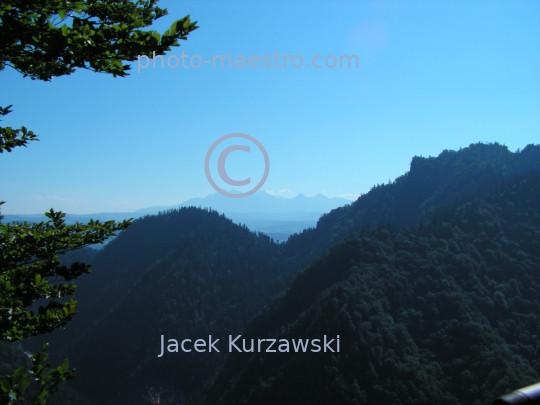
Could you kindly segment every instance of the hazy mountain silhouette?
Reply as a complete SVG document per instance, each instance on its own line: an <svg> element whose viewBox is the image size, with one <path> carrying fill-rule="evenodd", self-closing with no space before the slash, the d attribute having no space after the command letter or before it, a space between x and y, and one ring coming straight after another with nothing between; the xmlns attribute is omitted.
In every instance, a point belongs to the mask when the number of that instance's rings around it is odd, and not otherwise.
<svg viewBox="0 0 540 405"><path fill-rule="evenodd" d="M120 221L130 218L138 218L177 208L194 206L204 208L210 208L224 214L237 223L244 224L253 231L266 233L277 241L286 241L290 235L314 226L321 215L335 208L351 203L351 201L341 198L329 198L319 194L313 197L307 197L301 194L291 199L271 195L265 192L261 191L251 196L235 199L215 193L202 198L193 198L174 206L156 206L142 209L132 212L81 214L66 214L65 220L68 225L76 222L85 223L91 219L103 221L113 220ZM19 215L9 214L4 217L4 222L40 222L46 219L42 214ZM99 249L102 245L96 245Z"/></svg>
<svg viewBox="0 0 540 405"><path fill-rule="evenodd" d="M341 198L330 198L326 197L321 194L311 197L306 197L302 193L293 198L287 198L271 195L263 191L259 191L252 195L244 198L233 198L224 196L218 193L211 194L202 198L192 198L176 206L162 207L150 207L136 211L136 213L151 214L155 214L161 211L176 208L193 206L204 208L210 208L226 215L230 213L285 214L299 212L309 212L322 214L336 208L350 203L351 201ZM233 189L231 192L235 193Z"/></svg>

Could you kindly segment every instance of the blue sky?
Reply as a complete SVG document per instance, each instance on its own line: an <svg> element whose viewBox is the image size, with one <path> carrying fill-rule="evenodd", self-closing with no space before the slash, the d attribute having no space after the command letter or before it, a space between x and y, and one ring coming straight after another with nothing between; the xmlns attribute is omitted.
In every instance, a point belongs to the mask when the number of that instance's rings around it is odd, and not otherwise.
<svg viewBox="0 0 540 405"><path fill-rule="evenodd" d="M2 208L2 214L32 214L54 209L70 213L124 212L155 205L172 205L215 192L205 176L204 161L208 149L218 138L231 133L244 133L256 138L266 149L270 163L269 177L261 189L288 198L301 193L309 195L343 196L350 199L406 172L413 156L435 156L445 149L458 149L477 142L500 142L513 151L540 140L540 2L536 1L271 1L159 1L170 13L154 26L161 33L176 19L188 14L201 26L168 55L198 55L204 61L218 54L241 55L301 55L304 65L299 68L212 68L210 64L195 68L140 68L134 63L131 75L124 79L83 71L45 83L26 79L8 67L0 73L0 106L13 105L13 111L1 124L14 127L24 125L40 135L40 141L0 156L0 199L8 201ZM251 147L251 152L234 151L226 160L227 175L236 180L251 178L250 186L234 188L244 192L259 181L265 168L261 152L247 140L227 140L220 147L242 144ZM359 68L306 68L314 55L330 56L357 55ZM211 174L226 189L232 189L217 177L218 147L210 162Z"/></svg>

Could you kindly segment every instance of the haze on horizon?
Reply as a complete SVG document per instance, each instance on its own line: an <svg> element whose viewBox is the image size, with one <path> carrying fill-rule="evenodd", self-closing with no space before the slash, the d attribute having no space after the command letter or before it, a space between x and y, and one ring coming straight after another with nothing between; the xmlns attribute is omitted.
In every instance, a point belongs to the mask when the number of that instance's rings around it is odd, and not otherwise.
<svg viewBox="0 0 540 405"><path fill-rule="evenodd" d="M201 27L168 54L180 57L182 53L211 60L213 55L300 55L306 63L315 55L358 55L359 68L242 68L150 68L138 70L134 62L130 77L119 79L83 71L45 83L24 79L9 67L1 73L0 106L13 105L13 112L2 123L16 128L23 125L38 134L41 140L2 156L0 161L2 201L2 214L38 214L53 209L71 213L130 212L153 206L170 206L215 192L205 176L204 161L208 149L218 138L231 133L243 133L255 137L268 152L270 167L268 178L261 191L288 198L301 194L354 199L377 184L386 183L407 172L413 156L436 156L446 149L456 150L478 142L499 142L513 151L538 142L540 131L540 3L531 1L464 2L380 1L357 3L344 1L250 2L223 3L159 1L170 12L155 27L163 32L173 20L189 14ZM235 150L227 159L227 173L236 181L250 177L255 184L263 175L262 155L247 140L239 144L253 147L250 153ZM212 155L212 174L217 174L217 156Z"/></svg>

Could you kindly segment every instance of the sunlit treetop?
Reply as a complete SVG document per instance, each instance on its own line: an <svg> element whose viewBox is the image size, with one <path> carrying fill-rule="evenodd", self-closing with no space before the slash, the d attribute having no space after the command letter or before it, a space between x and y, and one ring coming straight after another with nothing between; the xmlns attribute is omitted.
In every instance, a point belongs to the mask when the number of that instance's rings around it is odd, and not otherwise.
<svg viewBox="0 0 540 405"><path fill-rule="evenodd" d="M137 55L162 55L173 46L179 46L178 40L186 40L188 34L198 28L195 22L191 22L189 15L172 23L171 27L161 35L157 31L143 29L167 14L167 10L157 6L157 0L93 0L77 1L55 0L14 0L0 2L0 71L9 66L21 73L26 77L48 81L53 77L71 74L78 68L111 74L115 77L128 75L129 65L122 62L136 60Z"/></svg>

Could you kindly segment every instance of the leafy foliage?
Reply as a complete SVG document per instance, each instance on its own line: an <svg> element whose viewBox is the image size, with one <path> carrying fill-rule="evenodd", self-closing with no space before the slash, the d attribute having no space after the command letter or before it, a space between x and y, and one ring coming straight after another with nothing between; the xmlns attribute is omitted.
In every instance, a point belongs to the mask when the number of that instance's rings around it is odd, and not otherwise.
<svg viewBox="0 0 540 405"><path fill-rule="evenodd" d="M25 352L20 341L12 342L0 340L0 376L4 376L10 379L16 369L25 364L28 370L32 368L31 354ZM88 405L88 402L68 384L60 384L55 388L55 392L47 396L46 403L49 405ZM36 387L36 382L31 382L27 391L34 391ZM15 403L22 403L26 404L30 401L25 401L20 399ZM49 366L45 371L52 370Z"/></svg>
<svg viewBox="0 0 540 405"><path fill-rule="evenodd" d="M125 77L130 66L121 62L135 60L138 55L162 55L198 27L188 16L174 22L163 35L151 30L142 30L167 13L165 9L157 7L157 0L118 1L15 0L0 3L0 71L8 66L31 78L47 81L54 77L71 74L78 68ZM91 221L87 224L65 225L63 218L65 214L51 210L46 215L48 221L35 224L0 224L0 340L15 341L46 333L65 326L75 313L76 303L71 297L76 289L73 280L89 272L89 265L75 262L67 266L60 263L57 255L98 243L124 230L131 224L131 219L120 223ZM44 404L47 396L56 391L62 381L73 378L74 372L68 370L67 359L61 365L48 371L46 344L30 356L32 365L27 374L27 366L18 367L11 376L2 377L0 381L0 404L26 403ZM37 140L37 134L24 128L0 127L0 153L10 152L15 148ZM30 400L23 397L32 382L36 383ZM11 106L0 108L0 117L11 113ZM43 300L47 303L33 309Z"/></svg>
<svg viewBox="0 0 540 405"><path fill-rule="evenodd" d="M172 23L171 28L161 35L155 31L141 29L149 26L156 20L167 14L167 10L157 6L157 0L87 1L43 0L25 1L15 0L0 3L0 71L7 65L32 79L49 80L53 77L71 74L78 68L107 73L117 76L125 76L130 68L124 61L134 61L138 55L162 55L173 46L179 46L178 40L186 40L188 34L197 28L196 22L191 22L189 15Z"/></svg>
<svg viewBox="0 0 540 405"><path fill-rule="evenodd" d="M19 146L26 146L28 142L37 140L37 136L32 131L28 131L24 126L19 129L14 129L10 127L0 127L0 153L7 152L11 152L12 148ZM0 107L0 116L4 116L12 112L11 107L13 106L9 106L4 108Z"/></svg>
<svg viewBox="0 0 540 405"><path fill-rule="evenodd" d="M65 326L75 313L76 303L73 299L61 300L74 294L75 286L72 281L83 274L90 273L89 265L75 262L68 267L60 263L57 255L73 250L101 242L108 237L126 229L130 225L131 219L117 224L113 221L102 224L97 221L91 221L86 225L78 224L67 226L62 218L66 215L52 210L45 214L49 221L35 224L10 224L0 225L0 334L2 340L15 341L46 333ZM29 404L45 404L45 398L56 391L60 383L75 376L75 372L68 370L67 358L63 361L62 365L47 371L52 366L47 362L46 343L42 348L30 356L31 364L28 374L24 365L16 369L12 375L0 379L0 403L21 403L31 382L37 382ZM35 311L32 307L34 303L46 301Z"/></svg>
<svg viewBox="0 0 540 405"><path fill-rule="evenodd" d="M75 286L72 282L63 284L60 280L70 281L84 274L90 273L89 265L77 262L71 264L69 268L59 262L58 255L68 251L98 243L119 231L125 230L131 221L124 221L118 224L113 221L102 224L97 221L91 221L86 225L78 224L67 226L62 218L66 215L52 210L45 214L51 221L34 224L12 224L2 225L0 236L0 244L2 255L0 259L0 310L0 338L10 340L19 340L49 332L65 326L75 313L76 302L71 299L61 304L56 299L73 296ZM39 300L49 300L47 306L40 306L37 312L26 309Z"/></svg>
<svg viewBox="0 0 540 405"><path fill-rule="evenodd" d="M28 403L34 405L42 405L46 403L46 397L50 394L56 392L60 383L66 380L74 378L76 372L68 370L68 362L65 358L61 366L51 369L51 364L47 362L48 356L46 352L47 345L43 346L42 350L30 355L31 363L30 374L26 373L26 366L22 366L16 369L14 373L9 377L0 377L0 387L4 393L5 397L1 400L6 403ZM33 381L38 382L32 399L28 402L24 400L24 396L25 392Z"/></svg>

